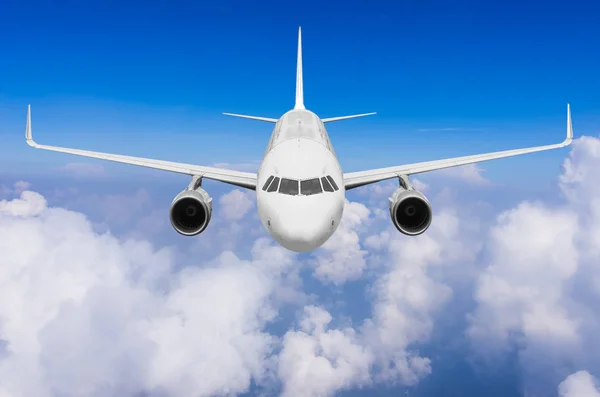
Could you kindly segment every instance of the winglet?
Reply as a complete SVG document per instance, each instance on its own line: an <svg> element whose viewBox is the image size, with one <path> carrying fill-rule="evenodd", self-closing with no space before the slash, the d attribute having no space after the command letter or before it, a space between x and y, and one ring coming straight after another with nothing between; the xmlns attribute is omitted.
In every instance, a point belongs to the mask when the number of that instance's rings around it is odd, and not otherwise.
<svg viewBox="0 0 600 397"><path fill-rule="evenodd" d="M31 122L30 105L28 105L27 117L26 130L26 141L29 146L36 147L38 146L36 142L33 140L32 135Z"/></svg>
<svg viewBox="0 0 600 397"><path fill-rule="evenodd" d="M298 36L297 61L296 87L296 93L295 104L294 109L305 109L303 98L303 93L302 58L302 50L301 31L301 27L299 27Z"/></svg>
<svg viewBox="0 0 600 397"><path fill-rule="evenodd" d="M568 145L572 142L573 138L573 132L571 114L570 108L570 104L568 104L567 119L567 134L566 138L564 142L567 146Z"/></svg>

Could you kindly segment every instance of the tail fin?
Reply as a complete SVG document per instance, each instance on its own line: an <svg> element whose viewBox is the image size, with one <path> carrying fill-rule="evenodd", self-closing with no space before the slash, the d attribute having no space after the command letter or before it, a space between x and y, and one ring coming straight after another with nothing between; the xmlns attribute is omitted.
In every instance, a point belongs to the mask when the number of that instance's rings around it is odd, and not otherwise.
<svg viewBox="0 0 600 397"><path fill-rule="evenodd" d="M298 36L297 61L296 86L296 93L295 104L294 109L305 109L304 103L303 90L302 62L302 50L301 31L301 27L299 27Z"/></svg>

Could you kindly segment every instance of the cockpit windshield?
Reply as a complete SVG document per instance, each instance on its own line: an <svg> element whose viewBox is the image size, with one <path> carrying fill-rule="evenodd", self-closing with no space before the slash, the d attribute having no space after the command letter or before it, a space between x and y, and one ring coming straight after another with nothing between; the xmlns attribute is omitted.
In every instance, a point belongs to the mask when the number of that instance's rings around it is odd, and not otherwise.
<svg viewBox="0 0 600 397"><path fill-rule="evenodd" d="M327 192L333 192L334 190L333 188L329 182L326 177L322 177L321 180L323 187L324 191Z"/></svg>
<svg viewBox="0 0 600 397"><path fill-rule="evenodd" d="M274 177L272 174L267 180L264 185L262 189L264 191L266 191L268 187L274 178Z"/></svg>
<svg viewBox="0 0 600 397"><path fill-rule="evenodd" d="M338 190L338 187L333 179L330 175L327 175L327 178L328 180L336 191Z"/></svg>
<svg viewBox="0 0 600 397"><path fill-rule="evenodd" d="M299 189L298 182L299 181L290 179L282 178L279 190L279 193L290 195L298 195L299 193Z"/></svg>
<svg viewBox="0 0 600 397"><path fill-rule="evenodd" d="M267 192L276 192L278 188L279 184L280 177L275 177L273 181L269 187L268 186Z"/></svg>
<svg viewBox="0 0 600 397"><path fill-rule="evenodd" d="M300 181L293 179L274 177L276 176L270 175L262 188L263 191L272 192L277 192L288 195L310 195L319 194L325 192L333 192L339 190L333 178L329 175L319 178L314 178Z"/></svg>
<svg viewBox="0 0 600 397"><path fill-rule="evenodd" d="M315 179L304 180L299 183L301 183L301 187L300 191L302 195L311 195L321 193L323 192L319 179L320 178L313 178Z"/></svg>

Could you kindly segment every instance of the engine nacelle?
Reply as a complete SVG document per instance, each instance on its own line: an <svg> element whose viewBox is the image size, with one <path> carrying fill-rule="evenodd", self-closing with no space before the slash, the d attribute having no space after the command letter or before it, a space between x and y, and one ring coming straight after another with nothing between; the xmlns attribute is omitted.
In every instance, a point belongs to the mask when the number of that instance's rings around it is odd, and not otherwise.
<svg viewBox="0 0 600 397"><path fill-rule="evenodd" d="M389 199L390 203L389 209L392 220L396 228L402 233L406 235L415 236L425 232L431 224L432 216L432 211L429 203L426 197L418 191L413 189L408 190L401 185L392 195Z"/></svg>
<svg viewBox="0 0 600 397"><path fill-rule="evenodd" d="M178 194L172 202L170 213L170 218L172 225L177 232L186 236L192 236L202 233L206 228L211 220L212 212L212 198L205 190L198 186L194 189L187 189Z"/></svg>

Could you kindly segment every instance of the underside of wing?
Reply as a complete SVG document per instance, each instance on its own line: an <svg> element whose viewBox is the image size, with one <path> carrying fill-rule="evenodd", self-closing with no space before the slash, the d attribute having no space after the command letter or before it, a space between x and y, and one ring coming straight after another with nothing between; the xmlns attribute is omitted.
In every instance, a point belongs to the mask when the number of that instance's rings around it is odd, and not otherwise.
<svg viewBox="0 0 600 397"><path fill-rule="evenodd" d="M573 139L573 133L571 119L570 107L568 104L567 115L567 131L566 138L563 142L556 144L526 148L502 151L445 159L384 168L348 173L344 173L344 182L346 190L392 178L398 177L402 175L409 175L480 162L531 153L561 148L570 145Z"/></svg>
<svg viewBox="0 0 600 397"><path fill-rule="evenodd" d="M34 148L65 153L81 156L151 168L206 178L254 190L256 186L257 176L255 173L250 173L225 169L193 165L189 164L151 159L98 152L76 149L43 145L36 143L32 137L30 105L27 114L26 139L27 143Z"/></svg>

